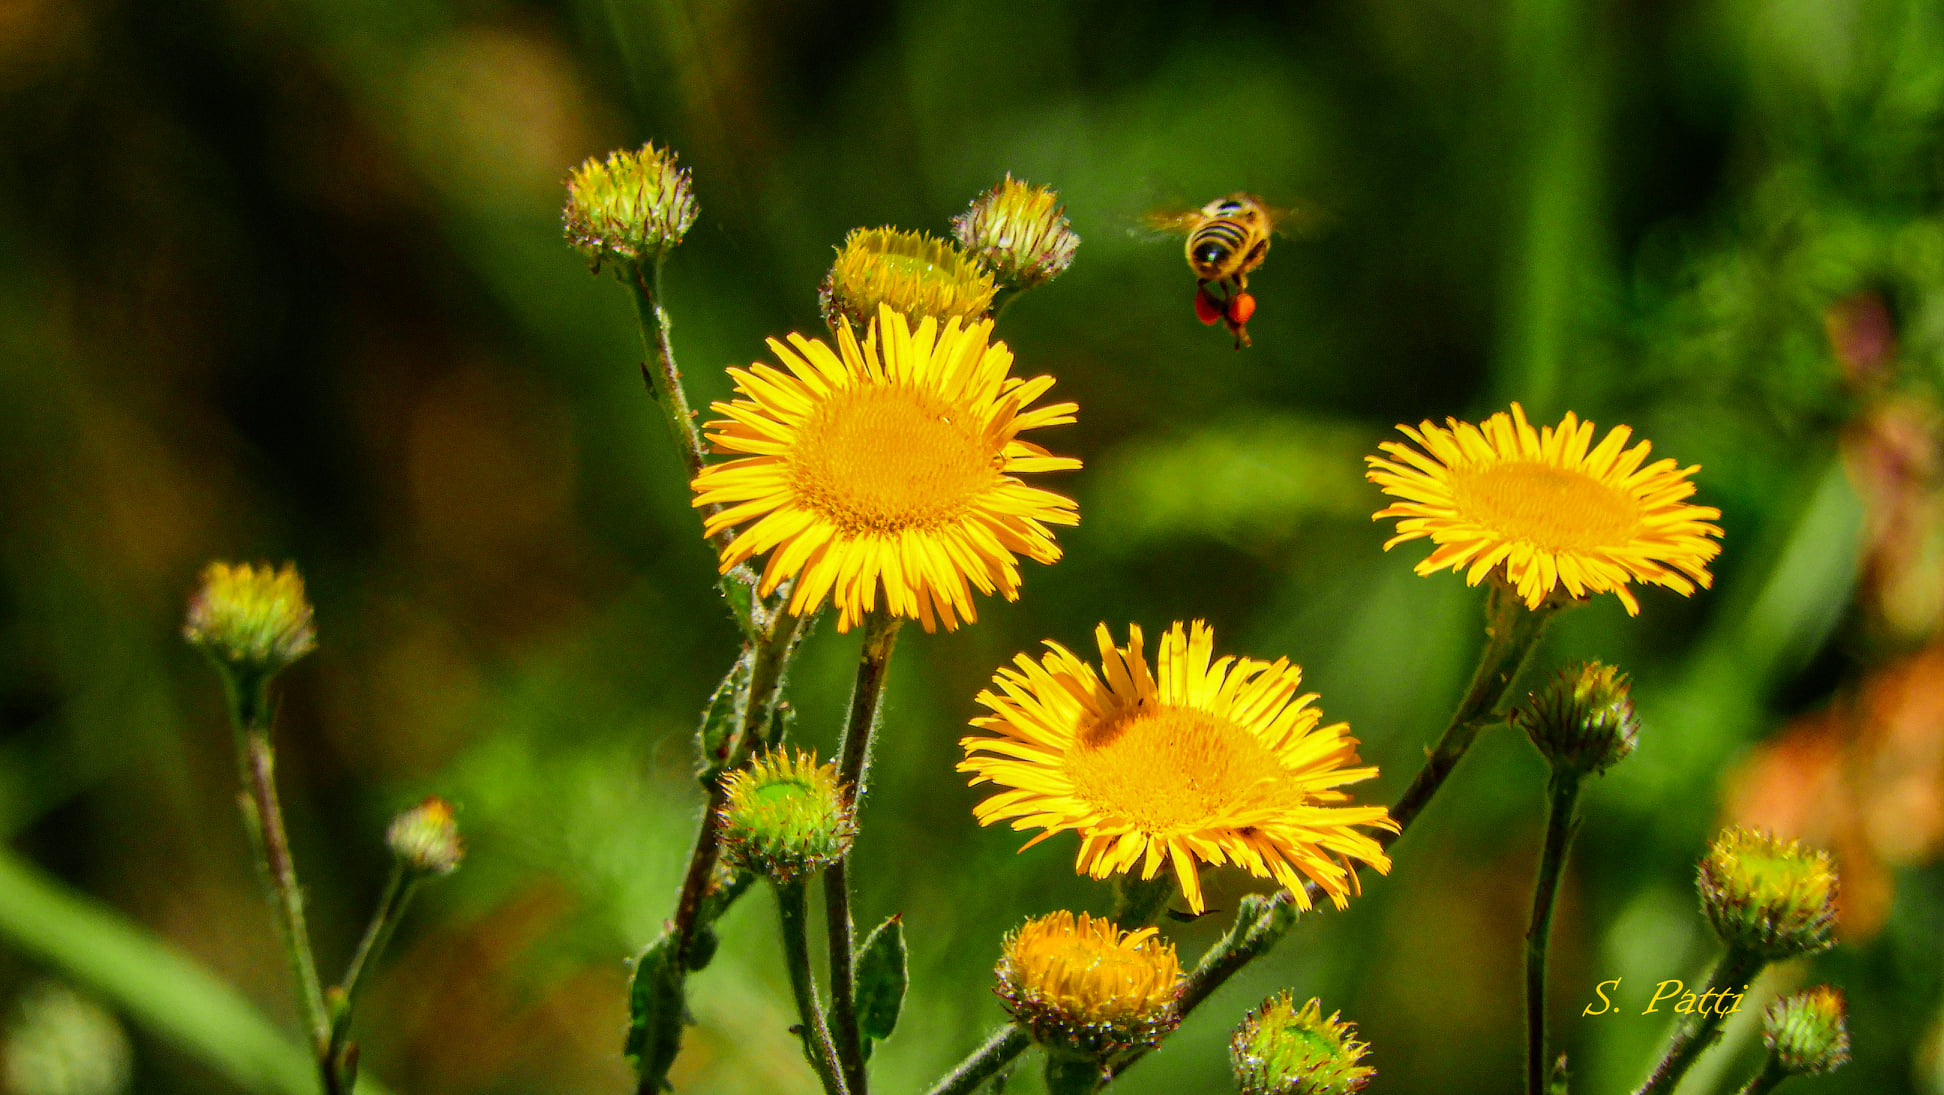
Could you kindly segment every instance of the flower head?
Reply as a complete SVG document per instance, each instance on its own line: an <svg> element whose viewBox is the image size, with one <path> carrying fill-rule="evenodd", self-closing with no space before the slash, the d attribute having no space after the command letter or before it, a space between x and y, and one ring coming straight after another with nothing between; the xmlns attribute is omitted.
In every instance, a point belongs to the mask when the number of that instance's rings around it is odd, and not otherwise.
<svg viewBox="0 0 1944 1095"><path fill-rule="evenodd" d="M1178 621L1162 638L1157 671L1146 660L1141 629L1131 626L1128 647L1117 649L1104 623L1097 630L1101 673L1052 640L1040 661L1021 653L976 700L994 713L972 721L994 735L961 739L967 756L958 769L1004 788L974 808L982 825L1010 818L1015 829L1043 829L1027 846L1069 829L1082 835L1076 868L1096 878L1135 869L1152 879L1165 863L1173 869L1192 912L1204 911L1198 864L1232 862L1259 877L1274 877L1309 908L1305 877L1343 908L1356 885L1354 859L1388 872L1389 861L1378 841L1356 828L1396 829L1382 806L1348 806L1343 786L1375 777L1375 767L1357 767L1356 743L1342 723L1321 726L1313 695L1298 695L1302 671L1285 660L1213 659L1213 632L1199 620L1189 630Z"/></svg>
<svg viewBox="0 0 1944 1095"><path fill-rule="evenodd" d="M183 636L228 669L262 675L273 674L316 648L312 608L305 595L303 580L291 563L275 569L267 564L254 565L213 562L204 569L198 589L191 598Z"/></svg>
<svg viewBox="0 0 1944 1095"><path fill-rule="evenodd" d="M1420 574L1463 569L1474 586L1498 566L1529 607L1536 608L1558 587L1574 597L1613 591L1631 615L1639 610L1629 582L1658 584L1686 595L1712 582L1707 565L1719 552L1719 510L1685 503L1695 490L1689 478L1698 467L1680 468L1668 458L1643 467L1651 448L1645 440L1629 449L1630 427L1616 427L1593 448L1594 425L1568 413L1559 426L1534 430L1516 402L1509 413L1497 413L1478 426L1448 418L1448 428L1424 421L1416 428L1398 426L1418 447L1390 441L1379 445L1385 456L1367 456L1367 477L1399 501L1373 516L1398 518L1397 532L1384 547L1428 536L1438 547L1414 569Z"/></svg>
<svg viewBox="0 0 1944 1095"><path fill-rule="evenodd" d="M914 318L930 317L941 322L955 318L966 324L986 316L996 288L993 277L949 242L925 234L886 227L853 230L841 247L820 291L826 321L834 330L846 322L862 325L877 315L882 305Z"/></svg>
<svg viewBox="0 0 1944 1095"><path fill-rule="evenodd" d="M732 864L784 883L820 870L845 855L855 835L854 811L833 763L818 765L813 754L779 749L757 757L749 765L725 777L726 800L720 812L725 855Z"/></svg>
<svg viewBox="0 0 1944 1095"><path fill-rule="evenodd" d="M1766 832L1735 827L1721 833L1699 865L1698 886L1706 914L1725 943L1774 961L1831 947L1838 878L1827 852L1779 839Z"/></svg>
<svg viewBox="0 0 1944 1095"><path fill-rule="evenodd" d="M698 214L688 171L678 166L675 152L649 144L637 150L618 150L603 158L591 157L574 170L567 181L568 200L563 212L563 227L568 240L598 267L603 262L633 263L651 259L679 244Z"/></svg>
<svg viewBox="0 0 1944 1095"><path fill-rule="evenodd" d="M1544 692L1531 694L1527 705L1513 712L1513 722L1523 729L1555 768L1563 767L1581 773L1601 773L1634 751L1640 727L1629 694L1629 680L1615 668L1598 662L1591 662L1559 671Z"/></svg>
<svg viewBox="0 0 1944 1095"><path fill-rule="evenodd" d="M1337 1012L1326 1019L1321 1016L1320 1001L1314 998L1298 1010L1288 990L1271 997L1247 1017L1231 1038L1231 1062L1242 1095L1349 1095L1362 1089L1376 1070L1359 1064L1369 1047L1355 1040L1355 1026L1339 1021Z"/></svg>
<svg viewBox="0 0 1944 1095"><path fill-rule="evenodd" d="M997 990L1010 1012L1044 1044L1090 1056L1155 1043L1179 1022L1177 1001L1183 975L1173 946L1149 928L1123 933L1109 920L1059 911L1027 922L1006 938L997 970Z"/></svg>
<svg viewBox="0 0 1944 1095"><path fill-rule="evenodd" d="M1027 430L1073 421L1073 403L1027 407L1053 384L1049 376L1023 380L1009 376L1013 356L1003 342L989 342L991 324L923 321L913 330L904 316L883 309L861 346L847 326L837 329L837 347L798 335L768 344L784 369L761 364L730 370L744 399L713 405L725 418L708 424L716 451L750 455L707 468L693 481L696 507L723 505L704 522L708 535L751 521L721 553L723 571L759 553L770 552L759 589L767 596L787 577L798 576L787 607L802 616L831 598L840 609L839 630L847 630L882 600L890 613L920 619L927 630L976 618L971 590L1016 599L1020 582L1016 554L1049 564L1061 556L1048 526L1077 524L1077 509L1070 499L1023 484L1017 474L1074 469L1081 465L1019 438Z"/></svg>
<svg viewBox="0 0 1944 1095"><path fill-rule="evenodd" d="M1846 1006L1842 991L1827 985L1820 985L1778 1000L1764 1014L1763 1039L1777 1066L1788 1075L1821 1074L1832 1071L1849 1061L1850 1042L1846 1025Z"/></svg>
<svg viewBox="0 0 1944 1095"><path fill-rule="evenodd" d="M1011 175L975 200L967 210L953 219L954 233L961 247L994 273L999 282L1021 289L1032 289L1061 274L1071 263L1080 241L1064 215L1056 191L1013 179Z"/></svg>
<svg viewBox="0 0 1944 1095"><path fill-rule="evenodd" d="M398 814L388 828L386 836L388 846L396 858L413 872L436 875L449 874L459 866L465 851L453 808L447 800L431 795L417 805Z"/></svg>

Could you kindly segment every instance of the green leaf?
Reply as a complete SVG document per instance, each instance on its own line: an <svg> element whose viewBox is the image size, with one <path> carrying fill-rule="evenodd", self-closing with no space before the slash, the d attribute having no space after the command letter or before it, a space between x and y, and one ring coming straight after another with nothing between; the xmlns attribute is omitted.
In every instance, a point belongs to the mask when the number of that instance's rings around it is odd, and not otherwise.
<svg viewBox="0 0 1944 1095"><path fill-rule="evenodd" d="M660 1090L667 1087L666 1076L676 1057L686 1016L683 973L675 957L675 940L665 933L647 948L636 961L629 997L630 1021L623 1052L636 1066L642 1081L641 1090Z"/></svg>
<svg viewBox="0 0 1944 1095"><path fill-rule="evenodd" d="M697 746L699 757L698 779L705 788L711 788L726 766L747 707L753 656L746 646L743 653L715 690L703 712L697 733Z"/></svg>
<svg viewBox="0 0 1944 1095"><path fill-rule="evenodd" d="M901 917L894 915L875 928L865 940L855 961L856 1007L860 1031L869 1039L883 1040L889 1037L896 1026L907 987L907 954Z"/></svg>
<svg viewBox="0 0 1944 1095"><path fill-rule="evenodd" d="M719 580L718 585L728 605L733 618L739 629L753 638L755 629L753 608L754 602L753 583L756 577L746 566L738 566Z"/></svg>

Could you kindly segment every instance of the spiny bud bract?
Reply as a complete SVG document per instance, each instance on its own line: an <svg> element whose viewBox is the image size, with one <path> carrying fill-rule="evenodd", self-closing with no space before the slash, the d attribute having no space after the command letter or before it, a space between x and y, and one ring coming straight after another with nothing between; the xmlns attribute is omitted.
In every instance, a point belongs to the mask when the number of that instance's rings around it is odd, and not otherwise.
<svg viewBox="0 0 1944 1095"><path fill-rule="evenodd" d="M1614 667L1597 662L1589 662L1559 671L1544 692L1529 694L1527 705L1514 711L1514 721L1555 768L1565 768L1583 774L1598 774L1628 756L1636 746L1640 726L1630 698L1628 678Z"/></svg>
<svg viewBox="0 0 1944 1095"><path fill-rule="evenodd" d="M1767 1009L1763 1023L1763 1037L1777 1067L1790 1075L1828 1073L1848 1062L1850 1045L1846 1025L1846 1006L1842 991L1824 984L1778 1000Z"/></svg>
<svg viewBox="0 0 1944 1095"><path fill-rule="evenodd" d="M312 651L316 646L312 608L305 595L303 580L289 562L274 570L268 563L256 565L213 562L202 571L199 587L191 599L183 634L185 638L229 670L267 678Z"/></svg>
<svg viewBox="0 0 1944 1095"><path fill-rule="evenodd" d="M1320 1001L1313 998L1299 1010L1294 1004L1292 994L1287 990L1269 998L1245 1019L1230 1041L1231 1060L1241 1095L1347 1095L1362 1089L1376 1070L1359 1064L1369 1047L1355 1040L1355 1026L1338 1020L1338 1012L1325 1019L1320 1012Z"/></svg>
<svg viewBox="0 0 1944 1095"><path fill-rule="evenodd" d="M657 258L662 252L679 244L699 212L687 170L678 166L675 152L647 143L637 150L620 150L586 160L572 172L567 182L568 199L562 214L565 237L599 269L603 262L636 263Z"/></svg>
<svg viewBox="0 0 1944 1095"><path fill-rule="evenodd" d="M1766 832L1735 827L1721 833L1699 865L1698 886L1706 914L1725 943L1772 961L1823 950L1831 946L1837 878L1831 858L1826 852L1779 839Z"/></svg>
<svg viewBox="0 0 1944 1095"><path fill-rule="evenodd" d="M726 800L720 811L724 852L731 864L765 876L780 884L826 868L847 853L855 834L854 814L847 790L838 777L835 764L817 764L814 754L778 749L759 756L747 766L724 777Z"/></svg>
<svg viewBox="0 0 1944 1095"><path fill-rule="evenodd" d="M942 324L953 317L969 322L987 314L997 287L991 275L950 243L922 233L886 228L854 229L841 247L819 293L826 322L835 329L841 321L862 327L878 316L880 305L887 306L916 322L928 316Z"/></svg>
<svg viewBox="0 0 1944 1095"><path fill-rule="evenodd" d="M1055 1052L1091 1057L1156 1043L1179 1023L1178 1000L1183 977L1174 947L1150 928L1124 933L1108 919L1058 911L1029 921L1006 937L996 970L998 994L1014 1017L1029 1029L1040 1043Z"/></svg>
<svg viewBox="0 0 1944 1095"><path fill-rule="evenodd" d="M442 798L430 796L417 805L398 814L388 828L386 838L388 846L396 858L408 869L425 874L446 874L456 869L464 857L464 848L452 806Z"/></svg>
<svg viewBox="0 0 1944 1095"><path fill-rule="evenodd" d="M1011 175L975 200L967 210L953 219L954 234L962 249L992 271L999 282L1015 289L1032 289L1059 275L1070 266L1080 241L1065 218L1056 191L1013 179Z"/></svg>

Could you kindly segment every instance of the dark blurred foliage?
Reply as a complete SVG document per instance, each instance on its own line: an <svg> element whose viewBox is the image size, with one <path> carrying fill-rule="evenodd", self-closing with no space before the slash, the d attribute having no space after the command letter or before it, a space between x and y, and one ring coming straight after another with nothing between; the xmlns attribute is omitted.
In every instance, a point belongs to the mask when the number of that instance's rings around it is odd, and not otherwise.
<svg viewBox="0 0 1944 1095"><path fill-rule="evenodd" d="M1209 618L1225 650L1300 661L1328 716L1349 719L1393 797L1452 704L1478 640L1479 592L1409 573L1421 546L1385 555L1359 460L1396 422L1526 408L1626 423L1687 464L1728 531L1715 589L1687 600L1651 589L1636 620L1608 597L1563 619L1540 659L1598 656L1632 672L1645 724L1640 753L1592 787L1555 937L1558 1032L1588 1095L1628 1090L1666 1028L1636 1013L1654 981L1698 977L1713 951L1691 894L1692 863L1729 809L1830 842L1876 902L1840 950L1773 974L1773 988L1830 979L1850 994L1856 1061L1819 1091L1943 1093L1944 878L1935 863L1944 731L1936 641L1944 561L1937 424L1944 346L1944 5L1936 0L1390 1L1288 5L986 1L790 5L770 0L0 0L0 815L18 855L196 958L294 1032L287 978L247 862L217 682L177 635L192 576L208 558L295 559L316 597L322 651L287 675L279 718L283 786L324 965L339 969L387 869L380 835L391 813L434 790L460 803L472 857L421 899L360 1015L368 1073L411 1094L632 1090L620 1050L626 959L667 916L700 796L689 774L692 721L735 646L666 433L640 385L629 301L559 241L559 182L581 157L653 137L693 167L704 214L667 271L677 348L696 397L717 398L767 337L817 326L815 284L848 228L879 223L934 230L1004 172L1059 188L1083 243L1072 272L1008 310L999 332L1082 413L1051 445L1089 463L1064 481L1084 513L1060 565L1030 570L1020 604L984 603L976 626L903 643L859 853L860 921L902 911L912 944L913 1000L875 1064L881 1091L917 1091L1002 1017L987 987L999 935L1029 913L1107 905L1054 842L1015 858L1016 835L975 827L954 744L992 667L1046 637L1083 645L1094 623ZM1494 730L1350 912L1317 914L1122 1082L1128 1092L1226 1091L1226 1033L1264 994L1287 985L1360 1023L1384 1091L1513 1092L1519 1074L1518 956L1542 807L1543 765L1523 740ZM680 1091L810 1090L793 1043L768 896L730 917L721 958L698 978ZM1327 211L1320 230L1281 241L1258 276L1253 351L1195 324L1179 243L1136 233L1142 211L1241 189ZM857 638L815 633L793 679L806 740L833 739ZM137 1091L236 1090L202 1053L133 1022ZM57 969L35 947L0 945L0 994L14 1000ZM1760 1042L1742 1021L1700 1070L1716 1088L1750 1070ZM1597 980L1624 977L1620 1017L1579 1018ZM1835 761L1789 765L1772 753L1806 733ZM1170 929L1190 955L1218 932L1221 915ZM1241 880L1222 874L1210 899L1233 910Z"/></svg>

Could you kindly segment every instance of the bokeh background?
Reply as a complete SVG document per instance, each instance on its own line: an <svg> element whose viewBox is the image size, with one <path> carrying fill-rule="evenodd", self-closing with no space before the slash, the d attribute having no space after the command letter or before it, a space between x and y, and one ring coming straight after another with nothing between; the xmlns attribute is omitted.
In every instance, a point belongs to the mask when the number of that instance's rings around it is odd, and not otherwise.
<svg viewBox="0 0 1944 1095"><path fill-rule="evenodd" d="M1933 0L1375 0L1286 4L983 0L798 4L761 0L0 0L0 891L0 994L7 1084L20 1095L305 1090L286 975L248 864L218 683L178 636L185 595L209 558L296 560L316 599L322 650L286 676L279 719L284 795L326 973L341 969L387 870L380 834L391 813L434 790L460 803L471 859L420 898L359 1016L367 1075L411 1095L632 1090L620 1049L627 961L667 916L701 796L689 773L692 724L735 644L666 432L641 387L630 301L560 241L560 181L581 157L655 138L693 167L703 216L667 270L677 351L698 400L726 395L723 365L754 360L766 336L818 328L815 287L846 230L879 223L934 230L1005 172L1059 188L1083 243L1071 272L1008 310L999 333L1083 411L1048 442L1088 464L1063 480L1085 517L1017 604L987 602L975 627L902 642L859 853L860 921L904 914L915 984L900 1029L874 1062L880 1091L918 1092L1002 1018L988 982L1000 935L1030 913L1107 906L1105 888L1072 876L1069 837L1016 857L1017 836L975 827L954 744L992 667L1046 637L1083 645L1094 623L1209 618L1226 650L1294 659L1384 772L1369 796L1394 798L1456 698L1477 643L1482 595L1451 576L1413 577L1419 546L1386 555L1360 459L1399 422L1525 407L1631 425L1686 464L1727 531L1715 589L1688 600L1650 589L1635 620L1608 596L1558 623L1539 664L1597 655L1631 670L1646 726L1638 755L1592 787L1555 937L1558 1031L1587 1095L1624 1092L1643 1075L1665 1026L1636 1014L1653 981L1698 978L1715 951L1692 897L1692 864L1720 823L1750 819L1833 848L1845 881L1841 948L1778 972L1762 991L1827 979L1849 992L1856 1061L1819 1091L1943 1093L1944 473L1944 4ZM1543 808L1544 765L1523 740L1491 732L1350 912L1314 915L1121 1083L1130 1094L1227 1090L1227 1031L1265 993L1287 985L1360 1023L1384 1091L1515 1092L1520 1068L1518 957ZM758 892L727 919L722 957L697 979L679 1091L811 1091L793 1042L769 896ZM1257 277L1253 351L1195 323L1179 243L1135 232L1142 211L1243 189L1326 213L1316 230L1280 241ZM833 740L858 640L823 624L801 658L792 689L806 741ZM1751 1070L1760 1041L1739 1023L1688 1090L1718 1090ZM1619 977L1626 1015L1578 1018L1595 982ZM1190 955L1218 933L1221 915L1169 929ZM1211 901L1232 910L1240 882L1221 878Z"/></svg>

